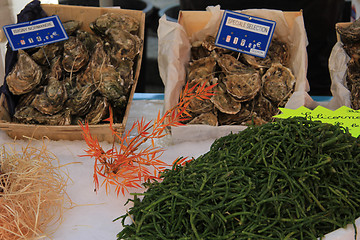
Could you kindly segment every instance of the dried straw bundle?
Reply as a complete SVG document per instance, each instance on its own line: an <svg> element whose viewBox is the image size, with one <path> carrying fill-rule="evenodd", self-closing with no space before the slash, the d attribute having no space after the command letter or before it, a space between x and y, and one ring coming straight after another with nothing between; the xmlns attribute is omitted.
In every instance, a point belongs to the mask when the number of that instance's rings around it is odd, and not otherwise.
<svg viewBox="0 0 360 240"><path fill-rule="evenodd" d="M67 199L65 189L67 177L61 171L56 157L46 150L45 143L41 149L34 148L28 145L17 152L15 149L16 145L12 145L4 146L1 151L0 168L0 239L12 240L13 239L41 239L50 236L56 228L61 223L63 207ZM52 164L56 162L56 166Z"/></svg>

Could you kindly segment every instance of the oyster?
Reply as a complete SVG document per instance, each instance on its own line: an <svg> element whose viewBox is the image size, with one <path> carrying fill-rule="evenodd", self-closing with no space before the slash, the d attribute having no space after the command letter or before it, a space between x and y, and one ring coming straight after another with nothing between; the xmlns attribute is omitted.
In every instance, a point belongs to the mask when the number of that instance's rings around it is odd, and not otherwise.
<svg viewBox="0 0 360 240"><path fill-rule="evenodd" d="M338 25L336 26L336 30L340 36L341 40L344 44L357 42L360 41L360 20L358 19L355 21L347 26Z"/></svg>
<svg viewBox="0 0 360 240"><path fill-rule="evenodd" d="M191 56L192 60L196 60L201 58L206 57L210 55L210 52L202 46L203 41L194 41L191 45Z"/></svg>
<svg viewBox="0 0 360 240"><path fill-rule="evenodd" d="M247 70L249 71L238 73L234 73L225 75L222 79L227 88L227 90L230 94L241 102L251 100L257 95L261 88L261 78L259 72L254 70Z"/></svg>
<svg viewBox="0 0 360 240"><path fill-rule="evenodd" d="M68 35L71 35L77 31L81 27L82 23L81 21L74 20L70 20L62 23L65 30Z"/></svg>
<svg viewBox="0 0 360 240"><path fill-rule="evenodd" d="M58 56L62 53L63 49L63 45L61 42L58 42L54 43L39 47L37 51L31 55L31 57L34 61L40 65L49 65L52 60L57 56Z"/></svg>
<svg viewBox="0 0 360 240"><path fill-rule="evenodd" d="M126 92L129 92L131 88L131 87L134 83L133 74L133 68L134 64L133 60L126 58L125 58L121 61L120 61L118 66L116 66L116 68L120 75L120 78L124 80L124 85Z"/></svg>
<svg viewBox="0 0 360 240"><path fill-rule="evenodd" d="M271 67L271 64L276 63L280 63L285 66L289 66L290 54L288 45L284 42L278 41L280 40L273 39L269 47L268 52L265 58L262 58L246 54L242 54L242 56L245 62L249 65L253 66L253 67L258 69Z"/></svg>
<svg viewBox="0 0 360 240"><path fill-rule="evenodd" d="M83 116L88 113L89 110L92 104L94 95L92 94L95 92L94 85L92 84L88 84L81 87L74 92L70 95L68 100L65 103L66 108L70 110L71 115L74 115Z"/></svg>
<svg viewBox="0 0 360 240"><path fill-rule="evenodd" d="M11 71L6 77L6 81L10 91L15 95L25 94L31 91L40 83L42 76L42 71L38 64L23 50L18 50L18 60L17 62Z"/></svg>
<svg viewBox="0 0 360 240"><path fill-rule="evenodd" d="M22 123L44 124L49 125L69 125L71 121L70 112L67 110L57 113L59 114L51 115L47 115L43 114L37 110L32 106L26 106L21 108L15 113L14 117L15 121Z"/></svg>
<svg viewBox="0 0 360 240"><path fill-rule="evenodd" d="M215 58L211 56L207 57L205 57L197 60L190 63L188 67L188 81L190 81L197 78L208 78L212 79L213 77L216 64Z"/></svg>
<svg viewBox="0 0 360 240"><path fill-rule="evenodd" d="M217 62L218 64L225 73L233 73L247 71L248 68L249 70L249 67L244 64L236 59L236 58L230 55L226 54L222 55L217 57Z"/></svg>
<svg viewBox="0 0 360 240"><path fill-rule="evenodd" d="M44 114L51 115L55 114L59 112L63 109L63 106L61 105L53 104L49 98L47 96L45 92L43 92L41 93L36 95L31 104L31 106L32 106L38 110L40 112Z"/></svg>
<svg viewBox="0 0 360 240"><path fill-rule="evenodd" d="M116 28L109 28L105 33L109 40L111 47L111 57L117 62L121 61L124 58L134 59L140 52L142 44L142 40L136 35L134 35L124 30Z"/></svg>
<svg viewBox="0 0 360 240"><path fill-rule="evenodd" d="M189 124L204 124L212 126L217 126L218 124L217 116L212 112L207 112L209 113L203 113L198 116L197 116L190 121Z"/></svg>
<svg viewBox="0 0 360 240"><path fill-rule="evenodd" d="M234 114L238 113L241 109L241 102L238 101L229 94L228 93L226 87L223 83L219 83L214 89L215 95L212 96L210 100L215 106L218 110L224 113L230 114Z"/></svg>
<svg viewBox="0 0 360 240"><path fill-rule="evenodd" d="M45 86L45 91L46 95L51 103L55 105L62 105L67 99L67 93L64 84L60 81L59 80L61 77L62 73L60 57L57 57L52 65L51 73L50 73L47 86Z"/></svg>
<svg viewBox="0 0 360 240"><path fill-rule="evenodd" d="M216 46L215 43L215 37L208 35L208 37L207 35L202 43L202 47L210 52L214 51L218 53L229 53L232 51L221 47Z"/></svg>
<svg viewBox="0 0 360 240"><path fill-rule="evenodd" d="M100 35L104 35L106 31L107 30L111 28L115 28L127 31L128 32L137 32L139 28L140 25L138 21L133 17L129 15L124 14L106 13L99 17L94 21L90 24L90 28L96 33Z"/></svg>
<svg viewBox="0 0 360 240"><path fill-rule="evenodd" d="M89 57L89 55L85 47L80 40L75 37L71 36L70 36L68 40L64 42L64 51L62 63L64 70L68 72L77 72L88 63Z"/></svg>
<svg viewBox="0 0 360 240"><path fill-rule="evenodd" d="M218 112L218 119L219 125L239 125L241 124L249 118L251 114L251 111L244 107L242 107L240 111L238 113L234 114L228 114L220 112Z"/></svg>
<svg viewBox="0 0 360 240"><path fill-rule="evenodd" d="M89 53L92 53L94 50L97 43L101 42L101 39L95 35L91 33L85 31L79 30L77 30L76 33L76 38L80 40L84 45Z"/></svg>
<svg viewBox="0 0 360 240"><path fill-rule="evenodd" d="M350 91L351 108L355 110L359 110L360 108L360 83L354 83L356 84L352 84L350 88L349 87Z"/></svg>
<svg viewBox="0 0 360 240"><path fill-rule="evenodd" d="M109 105L108 101L103 97L97 96L95 99L93 106L91 108L87 114L85 118L86 122L91 125L92 124L96 124L100 122L108 115Z"/></svg>
<svg viewBox="0 0 360 240"><path fill-rule="evenodd" d="M283 102L290 97L294 89L295 83L295 78L290 69L285 67L278 63L274 63L266 72L262 77L263 87L263 92L264 96L278 104L283 105Z"/></svg>
<svg viewBox="0 0 360 240"><path fill-rule="evenodd" d="M77 85L79 86L83 86L87 84L90 84L101 81L101 77L103 72L107 67L110 63L110 59L108 55L106 53L103 48L103 46L100 42L95 45L95 49L87 66L87 67L83 73L77 76Z"/></svg>
<svg viewBox="0 0 360 240"><path fill-rule="evenodd" d="M270 101L261 94L259 94L255 99L253 102L253 111L256 112L257 116L267 122L273 121L272 120L274 115L275 116L276 115L281 111L273 105Z"/></svg>
<svg viewBox="0 0 360 240"><path fill-rule="evenodd" d="M98 91L112 103L115 108L119 108L121 109L125 107L126 105L126 98L127 100L126 94L127 92L124 85L124 81L121 79L119 74L112 65L107 65L109 66L106 66L102 73L101 79L102 80L98 82L97 87Z"/></svg>

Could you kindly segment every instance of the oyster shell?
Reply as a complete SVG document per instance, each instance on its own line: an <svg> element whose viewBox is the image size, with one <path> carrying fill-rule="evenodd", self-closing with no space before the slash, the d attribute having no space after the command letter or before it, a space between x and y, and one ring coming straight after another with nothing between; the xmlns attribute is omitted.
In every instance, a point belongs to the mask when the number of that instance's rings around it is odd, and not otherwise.
<svg viewBox="0 0 360 240"><path fill-rule="evenodd" d="M248 70L249 68L249 67L238 60L234 57L228 54L225 54L217 57L217 62L218 64L225 73L230 73L243 72Z"/></svg>
<svg viewBox="0 0 360 240"><path fill-rule="evenodd" d="M203 113L198 116L197 116L191 120L188 124L204 124L212 126L217 126L218 124L217 116L212 112L206 112L208 113Z"/></svg>
<svg viewBox="0 0 360 240"><path fill-rule="evenodd" d="M285 67L278 63L276 63L271 66L262 77L263 87L263 93L265 97L278 104L283 105L283 102L287 100L293 92L295 84L295 78L290 69Z"/></svg>
<svg viewBox="0 0 360 240"><path fill-rule="evenodd" d="M190 63L187 69L188 69L188 81L190 82L194 79L200 78L205 79L212 79L214 75L214 72L216 64L215 58L211 56L207 57L205 57L194 61Z"/></svg>
<svg viewBox="0 0 360 240"><path fill-rule="evenodd" d="M62 105L67 99L67 93L64 84L60 81L58 80L62 77L61 61L60 57L57 57L52 65L51 73L49 75L48 83L45 87L45 91L46 95L51 103L55 105Z"/></svg>
<svg viewBox="0 0 360 240"><path fill-rule="evenodd" d="M21 108L14 114L14 120L21 123L43 124L50 125L70 125L71 120L70 113L67 109L54 115L47 115L43 114L37 110L32 106L25 106Z"/></svg>
<svg viewBox="0 0 360 240"><path fill-rule="evenodd" d="M238 101L228 93L226 87L223 83L219 83L214 89L215 95L212 96L210 100L218 110L224 113L230 114L234 114L238 113L241 109L241 102Z"/></svg>
<svg viewBox="0 0 360 240"><path fill-rule="evenodd" d="M240 111L238 113L234 114L228 114L220 112L218 112L218 119L219 125L239 125L241 124L249 118L251 114L251 111L244 107L242 107Z"/></svg>
<svg viewBox="0 0 360 240"><path fill-rule="evenodd" d="M109 40L111 47L111 57L117 62L119 62L124 58L134 59L140 52L142 44L142 40L136 35L134 35L124 30L116 28L109 28L105 33Z"/></svg>
<svg viewBox="0 0 360 240"><path fill-rule="evenodd" d="M18 50L18 60L17 62L11 71L6 77L6 81L10 91L15 95L25 94L33 90L41 81L42 75L42 71L38 64L23 50Z"/></svg>
<svg viewBox="0 0 360 240"><path fill-rule="evenodd" d="M216 46L215 44L215 40L216 40L214 36L209 35L207 36L206 36L202 43L202 47L210 52L214 51L218 53L229 53L232 51L221 47Z"/></svg>
<svg viewBox="0 0 360 240"><path fill-rule="evenodd" d="M85 118L86 122L91 125L92 124L96 124L102 121L108 115L109 105L109 104L106 98L98 96L95 99L93 106L90 109Z"/></svg>
<svg viewBox="0 0 360 240"><path fill-rule="evenodd" d="M80 40L84 45L89 53L92 53L94 50L97 43L101 42L101 39L97 36L91 33L85 31L79 30L77 30L76 33L76 38Z"/></svg>
<svg viewBox="0 0 360 240"><path fill-rule="evenodd" d="M68 72L77 72L88 63L89 57L88 51L86 49L82 42L78 39L76 37L70 36L68 40L64 42L64 51L62 63L64 70Z"/></svg>
<svg viewBox="0 0 360 240"><path fill-rule="evenodd" d="M31 104L31 106L32 106L38 110L40 112L44 114L51 115L55 114L59 112L63 109L63 105L53 104L51 101L47 96L45 92L43 92L41 93L36 95Z"/></svg>
<svg viewBox="0 0 360 240"><path fill-rule="evenodd" d="M40 65L48 65L55 57L60 55L62 53L63 49L63 43L61 42L57 42L55 43L54 43L39 47L37 51L31 55L31 57L34 61Z"/></svg>
<svg viewBox="0 0 360 240"><path fill-rule="evenodd" d="M270 101L261 94L259 94L255 99L257 100L253 101L253 111L256 112L257 116L267 122L273 121L272 120L274 115L275 116L276 115L281 111L273 105Z"/></svg>
<svg viewBox="0 0 360 240"><path fill-rule="evenodd" d="M336 25L336 30L340 36L341 40L344 44L358 42L356 41L360 41L360 20L358 19L351 24L347 26Z"/></svg>
<svg viewBox="0 0 360 240"><path fill-rule="evenodd" d="M268 52L265 58L262 58L246 54L242 54L242 56L245 62L249 65L253 66L253 67L258 69L265 68L269 68L274 63L280 63L285 66L289 65L290 58L289 45L284 42L280 41L276 39L273 39L269 47Z"/></svg>
<svg viewBox="0 0 360 240"><path fill-rule="evenodd" d="M71 35L77 31L81 27L82 23L81 21L73 20L68 20L70 21L66 21L62 23L65 30L68 35Z"/></svg>
<svg viewBox="0 0 360 240"><path fill-rule="evenodd" d="M96 33L100 35L104 35L106 31L107 30L111 28L115 28L127 31L128 32L137 32L140 26L138 21L133 17L125 14L105 13L99 17L94 21L90 24L90 28Z"/></svg>
<svg viewBox="0 0 360 240"><path fill-rule="evenodd" d="M241 102L251 100L257 95L261 88L261 78L259 72L254 70L249 70L245 72L234 73L225 75L222 79L227 88L227 90L230 94Z"/></svg>
<svg viewBox="0 0 360 240"><path fill-rule="evenodd" d="M92 94L96 91L93 84L88 84L81 87L74 92L70 95L68 100L65 103L66 108L70 110L71 115L74 115L83 116L87 114L92 104L94 95Z"/></svg>
<svg viewBox="0 0 360 240"><path fill-rule="evenodd" d="M201 58L206 57L210 55L210 52L202 46L203 41L194 41L191 45L191 60L196 60Z"/></svg>

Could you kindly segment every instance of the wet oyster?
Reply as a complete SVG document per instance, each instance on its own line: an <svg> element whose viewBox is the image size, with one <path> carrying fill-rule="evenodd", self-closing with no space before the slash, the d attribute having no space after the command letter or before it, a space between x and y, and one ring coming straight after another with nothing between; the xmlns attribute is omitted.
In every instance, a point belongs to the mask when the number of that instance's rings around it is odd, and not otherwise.
<svg viewBox="0 0 360 240"><path fill-rule="evenodd" d="M240 101L247 101L253 99L261 89L261 79L260 75L258 71L251 70L247 70L249 71L238 73L228 74L223 77L222 80L226 86L227 87L227 91L234 97Z"/></svg>
<svg viewBox="0 0 360 240"><path fill-rule="evenodd" d="M97 96L95 100L93 105L87 114L85 118L86 122L91 125L92 124L96 124L100 122L107 117L109 108L109 104L106 98L98 96Z"/></svg>
<svg viewBox="0 0 360 240"><path fill-rule="evenodd" d="M243 123L244 121L248 120L251 114L251 111L248 109L244 107L242 107L240 111L238 113L234 114L228 114L220 112L218 114L218 119L219 125L239 125Z"/></svg>
<svg viewBox="0 0 360 240"><path fill-rule="evenodd" d="M51 115L55 114L59 112L63 109L63 105L53 104L51 101L47 96L45 92L43 92L41 93L36 95L31 104L31 106L32 106L38 110L40 112L44 114Z"/></svg>
<svg viewBox="0 0 360 240"><path fill-rule="evenodd" d="M40 67L36 63L25 51L19 49L18 54L18 60L17 62L11 71L6 77L6 81L10 91L15 95L25 94L31 91L40 83L42 76L42 71Z"/></svg>
<svg viewBox="0 0 360 240"><path fill-rule="evenodd" d="M101 39L95 35L91 33L85 31L79 30L77 30L76 33L76 38L78 38L84 45L89 53L92 53L94 50L97 43L101 42Z"/></svg>
<svg viewBox="0 0 360 240"><path fill-rule="evenodd" d="M337 25L336 27L336 31L339 33L341 40L344 44L358 42L356 41L360 41L360 19L358 19L355 21L347 26Z"/></svg>
<svg viewBox="0 0 360 240"><path fill-rule="evenodd" d="M21 108L15 113L14 117L15 121L22 123L42 124L51 125L70 125L70 120L71 120L69 111L67 110L57 113L59 114L51 115L47 115L43 114L37 110L32 106L26 106Z"/></svg>
<svg viewBox="0 0 360 240"><path fill-rule="evenodd" d="M74 20L70 20L62 23L65 30L68 35L72 35L76 31L81 28L82 22L80 21Z"/></svg>
<svg viewBox="0 0 360 240"><path fill-rule="evenodd" d="M60 55L62 53L63 49L63 43L61 42L57 42L55 43L50 44L40 47L39 47L37 51L31 55L31 58L37 63L41 65L50 65L50 63L55 57Z"/></svg>
<svg viewBox="0 0 360 240"><path fill-rule="evenodd" d="M202 47L209 51L210 52L214 51L218 53L228 53L232 51L221 47L216 46L215 43L215 37L208 35L208 37L207 35L202 43Z"/></svg>
<svg viewBox="0 0 360 240"><path fill-rule="evenodd" d="M70 72L77 72L88 63L89 57L88 53L85 47L81 41L75 37L70 36L68 40L64 42L64 54L62 62L63 67L65 71Z"/></svg>
<svg viewBox="0 0 360 240"><path fill-rule="evenodd" d="M217 57L217 62L218 64L225 73L230 73L243 72L248 70L250 68L238 60L234 57L230 55L226 54L222 55Z"/></svg>
<svg viewBox="0 0 360 240"><path fill-rule="evenodd" d="M198 116L197 116L190 121L189 124L204 124L212 126L217 126L218 124L217 116L212 112L207 112L209 113L203 113Z"/></svg>
<svg viewBox="0 0 360 240"><path fill-rule="evenodd" d="M126 92L127 92L124 85L124 81L121 79L119 74L112 65L107 65L102 74L101 79L98 83L97 87L98 91L112 103L115 108L119 108L123 109L126 105L126 98L127 100Z"/></svg>
<svg viewBox="0 0 360 240"><path fill-rule="evenodd" d="M124 58L134 59L140 52L142 44L142 40L139 37L121 29L115 28L109 28L105 33L109 40L111 47L111 57L117 61L118 62L122 60Z"/></svg>
<svg viewBox="0 0 360 240"><path fill-rule="evenodd" d="M45 91L46 95L51 103L55 105L62 105L67 99L67 93L64 85L59 79L61 78L62 72L61 65L61 61L60 57L57 57L54 61L52 65L51 73L49 75L48 83L45 87Z"/></svg>
<svg viewBox="0 0 360 240"><path fill-rule="evenodd" d="M191 50L191 60L196 60L201 58L206 57L210 55L210 52L202 46L203 41L196 41L192 43Z"/></svg>
<svg viewBox="0 0 360 240"><path fill-rule="evenodd" d="M96 33L100 35L104 35L106 31L107 30L111 28L115 28L127 31L128 32L137 32L140 26L138 21L133 17L125 14L105 13L96 19L94 22L90 23L90 28Z"/></svg>
<svg viewBox="0 0 360 240"><path fill-rule="evenodd" d="M188 69L188 81L192 81L194 79L199 78L203 78L212 79L214 75L214 72L216 64L215 58L211 56L207 57L205 57L197 60L190 63L187 69Z"/></svg>
<svg viewBox="0 0 360 240"><path fill-rule="evenodd" d="M261 94L259 94L255 99L253 102L253 111L257 113L257 116L267 122L268 122L272 121L273 117L273 116L277 115L280 111L278 108L274 107L274 105L266 98Z"/></svg>
<svg viewBox="0 0 360 240"><path fill-rule="evenodd" d="M223 83L219 83L214 89L215 95L211 97L211 101L219 111L229 114L234 114L238 113L241 109L241 102L238 101L229 94L228 93L226 87Z"/></svg>
<svg viewBox="0 0 360 240"><path fill-rule="evenodd" d="M253 67L258 69L271 67L271 64L276 63L280 63L285 66L289 66L290 55L289 48L287 44L278 40L274 39L273 39L268 50L268 52L265 58L262 58L246 54L243 54L242 56L245 62L249 65L253 66Z"/></svg>
<svg viewBox="0 0 360 240"><path fill-rule="evenodd" d="M93 94L95 91L93 84L88 84L81 87L71 94L65 104L66 108L70 110L71 115L74 115L83 116L88 113L89 110L92 105L94 95Z"/></svg>
<svg viewBox="0 0 360 240"><path fill-rule="evenodd" d="M283 105L282 103L289 98L292 93L294 89L295 83L295 78L290 69L287 68L278 63L274 63L267 71L262 77L263 87L263 92L264 96L278 104Z"/></svg>

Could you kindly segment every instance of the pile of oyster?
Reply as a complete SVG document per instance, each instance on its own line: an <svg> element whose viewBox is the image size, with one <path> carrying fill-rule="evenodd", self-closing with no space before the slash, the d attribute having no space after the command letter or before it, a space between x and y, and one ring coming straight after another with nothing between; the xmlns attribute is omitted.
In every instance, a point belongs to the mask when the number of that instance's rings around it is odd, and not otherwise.
<svg viewBox="0 0 360 240"><path fill-rule="evenodd" d="M343 26L337 25L336 29L338 33L343 44L343 48L347 54L351 58L347 64L346 81L347 87L350 92L351 108L356 110L360 109L360 61L359 63L360 57L360 18L349 25L345 27Z"/></svg>
<svg viewBox="0 0 360 240"><path fill-rule="evenodd" d="M108 117L110 106L114 113L114 121L121 123L128 100L129 93L134 83L133 75L134 60L141 50L142 40L138 37L139 23L133 16L105 13L89 25L93 33L87 32L80 29L82 23L74 20L62 23L70 39L24 51L19 49L17 63L7 77L6 81L10 91L20 97L16 107L13 121L23 123L55 125L65 125L76 124L80 121L86 121L90 124L96 124Z"/></svg>
<svg viewBox="0 0 360 240"><path fill-rule="evenodd" d="M215 95L208 100L193 99L189 106L189 112L192 116L192 119L185 123L192 124L206 124L215 126L222 125L237 125L250 123L261 124L272 120L272 117L278 113L278 107L283 107L293 92L295 84L295 78L289 66L289 61L290 57L289 48L287 44L276 39L273 39L269 48L266 58L261 58L233 51L218 47L214 44L215 38L211 36L207 36L204 41L199 41L192 43L191 54L191 60L187 68L187 82L190 88L196 84L205 85L217 84L214 90Z"/></svg>

